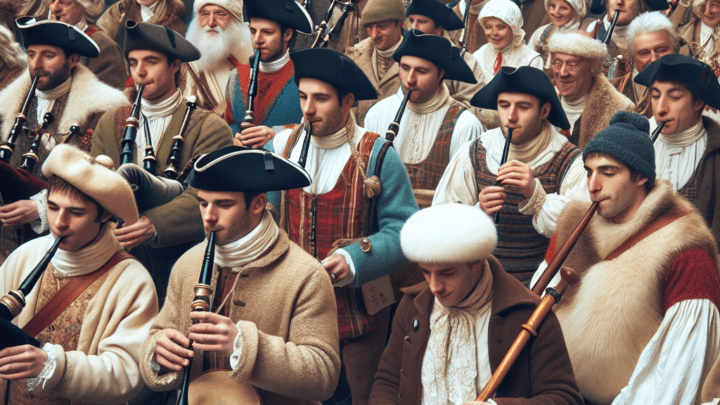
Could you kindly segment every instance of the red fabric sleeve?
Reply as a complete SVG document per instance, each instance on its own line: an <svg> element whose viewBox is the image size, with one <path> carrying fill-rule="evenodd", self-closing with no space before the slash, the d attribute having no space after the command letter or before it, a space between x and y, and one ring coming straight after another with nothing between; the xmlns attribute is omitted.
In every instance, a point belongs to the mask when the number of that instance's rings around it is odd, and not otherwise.
<svg viewBox="0 0 720 405"><path fill-rule="evenodd" d="M556 253L557 233L554 233L549 243L548 247L546 251L545 258L546 263L549 264L552 260L554 257Z"/></svg>
<svg viewBox="0 0 720 405"><path fill-rule="evenodd" d="M684 300L697 299L709 299L720 309L720 279L716 265L712 257L704 249L694 248L684 252L675 259L669 272L666 276L663 303L666 311L673 305Z"/></svg>

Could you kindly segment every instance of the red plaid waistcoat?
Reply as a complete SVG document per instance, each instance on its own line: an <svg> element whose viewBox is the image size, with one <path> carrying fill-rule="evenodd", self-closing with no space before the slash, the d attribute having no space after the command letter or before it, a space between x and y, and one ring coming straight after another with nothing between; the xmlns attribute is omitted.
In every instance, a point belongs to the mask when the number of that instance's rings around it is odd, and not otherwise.
<svg viewBox="0 0 720 405"><path fill-rule="evenodd" d="M363 177L354 158L350 157L347 162L333 189L328 193L317 195L309 194L300 189L288 190L288 235L290 239L319 260L324 259L332 248L332 243L339 239L352 239L366 236L366 232L363 228L366 213L369 207L363 191ZM344 339L362 336L380 325L381 320L378 315L368 315L364 309L360 290L347 286L340 288L334 288L337 304L340 339ZM366 132L357 148L366 167L374 144L379 135L375 133ZM287 143L283 156L289 156L302 131L294 131Z"/></svg>

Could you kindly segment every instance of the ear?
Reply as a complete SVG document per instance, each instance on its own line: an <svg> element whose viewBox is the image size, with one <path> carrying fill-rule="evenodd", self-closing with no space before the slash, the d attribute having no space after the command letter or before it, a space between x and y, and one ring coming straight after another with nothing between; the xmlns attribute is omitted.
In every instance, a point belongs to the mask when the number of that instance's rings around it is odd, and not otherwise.
<svg viewBox="0 0 720 405"><path fill-rule="evenodd" d="M693 110L694 110L696 114L701 114L705 106L705 102L704 101L700 99L696 99L693 104Z"/></svg>
<svg viewBox="0 0 720 405"><path fill-rule="evenodd" d="M110 211L106 210L105 211L105 212L101 218L101 219L100 223L103 224L110 220L111 219L113 215Z"/></svg>
<svg viewBox="0 0 720 405"><path fill-rule="evenodd" d="M266 193L262 193L252 198L250 209L253 216L260 216L265 211L267 203L268 202Z"/></svg>
<svg viewBox="0 0 720 405"><path fill-rule="evenodd" d="M444 69L440 68L438 68L438 71L439 83L442 83L442 81L446 72Z"/></svg>
<svg viewBox="0 0 720 405"><path fill-rule="evenodd" d="M79 60L79 55L77 54L71 54L67 59L69 66L71 70L78 64Z"/></svg>
<svg viewBox="0 0 720 405"><path fill-rule="evenodd" d="M283 39L284 43L288 44L292 38L293 32L294 31L290 28L287 28L283 34Z"/></svg>
<svg viewBox="0 0 720 405"><path fill-rule="evenodd" d="M355 102L354 95L351 93L349 93L344 96L342 101L341 102L341 107L344 115L347 114L354 104Z"/></svg>
<svg viewBox="0 0 720 405"><path fill-rule="evenodd" d="M178 73L176 72L180 69L181 63L182 63L180 59L175 59L169 65L170 69L171 69L173 74Z"/></svg>
<svg viewBox="0 0 720 405"><path fill-rule="evenodd" d="M543 104L540 109L540 115L542 121L548 117L551 110L551 106L549 102L547 102Z"/></svg>

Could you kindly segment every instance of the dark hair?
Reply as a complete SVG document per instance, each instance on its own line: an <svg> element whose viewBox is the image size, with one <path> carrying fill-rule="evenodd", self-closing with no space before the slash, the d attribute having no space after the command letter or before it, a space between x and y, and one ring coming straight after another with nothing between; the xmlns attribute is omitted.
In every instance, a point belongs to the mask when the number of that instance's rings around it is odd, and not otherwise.
<svg viewBox="0 0 720 405"><path fill-rule="evenodd" d="M48 181L48 195L54 191L68 194L70 198L73 198L85 202L93 203L97 209L97 214L95 222L101 222L102 219L108 211L104 207L91 197L84 193L68 182L57 175L52 175Z"/></svg>
<svg viewBox="0 0 720 405"><path fill-rule="evenodd" d="M585 157L585 161L592 158L608 157L618 161L627 167L630 172L630 177L632 181L637 181L641 176L647 178L645 175L633 169L619 159L607 153L599 152L591 152ZM649 179L644 183L646 193L650 193L654 187L654 182Z"/></svg>
<svg viewBox="0 0 720 405"><path fill-rule="evenodd" d="M297 36L297 32L296 30L282 24L278 24L280 28L281 33L281 37L284 38L284 35L287 29L289 29L292 31L292 35L290 40L288 42L288 48L291 52L293 50L296 42Z"/></svg>
<svg viewBox="0 0 720 405"><path fill-rule="evenodd" d="M246 206L246 210L250 209L250 205L251 205L253 199L263 193L257 192L243 192Z"/></svg>

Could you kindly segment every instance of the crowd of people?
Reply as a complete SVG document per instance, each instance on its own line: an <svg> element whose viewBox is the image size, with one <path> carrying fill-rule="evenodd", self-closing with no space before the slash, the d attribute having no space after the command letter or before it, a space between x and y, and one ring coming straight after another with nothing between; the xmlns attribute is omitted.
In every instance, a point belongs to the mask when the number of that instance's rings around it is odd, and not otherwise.
<svg viewBox="0 0 720 405"><path fill-rule="evenodd" d="M720 0L116 0L0 0L0 404L425 404L720 404L720 161Z"/></svg>

